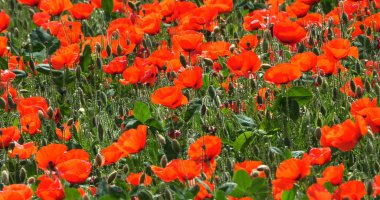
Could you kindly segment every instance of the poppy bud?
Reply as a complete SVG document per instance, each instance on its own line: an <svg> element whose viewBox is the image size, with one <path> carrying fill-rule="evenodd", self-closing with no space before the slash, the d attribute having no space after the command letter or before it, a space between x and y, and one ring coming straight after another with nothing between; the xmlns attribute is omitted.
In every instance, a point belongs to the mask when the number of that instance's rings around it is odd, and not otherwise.
<svg viewBox="0 0 380 200"><path fill-rule="evenodd" d="M96 62L98 69L101 69L103 65L100 57L97 57L96 60Z"/></svg>
<svg viewBox="0 0 380 200"><path fill-rule="evenodd" d="M98 124L98 120L97 116L95 116L92 118L92 122L93 126L97 126Z"/></svg>
<svg viewBox="0 0 380 200"><path fill-rule="evenodd" d="M328 84L326 80L323 80L322 83L322 89L325 90L328 88Z"/></svg>
<svg viewBox="0 0 380 200"><path fill-rule="evenodd" d="M363 95L363 91L361 87L357 86L355 92L358 98L361 98Z"/></svg>
<svg viewBox="0 0 380 200"><path fill-rule="evenodd" d="M321 127L322 125L322 119L319 117L318 116L317 122L317 126Z"/></svg>
<svg viewBox="0 0 380 200"><path fill-rule="evenodd" d="M120 44L118 44L117 48L117 52L119 56L122 55L122 48Z"/></svg>
<svg viewBox="0 0 380 200"><path fill-rule="evenodd" d="M9 92L7 95L7 99L9 107L13 109L16 108L16 104L13 100L12 96Z"/></svg>
<svg viewBox="0 0 380 200"><path fill-rule="evenodd" d="M233 159L228 159L227 162L227 167L228 171L232 171L234 168L235 163L234 163Z"/></svg>
<svg viewBox="0 0 380 200"><path fill-rule="evenodd" d="M319 74L316 79L316 83L319 85L323 84L322 83L323 79Z"/></svg>
<svg viewBox="0 0 380 200"><path fill-rule="evenodd" d="M343 12L342 15L342 19L345 25L346 24L348 23L348 16L346 12Z"/></svg>
<svg viewBox="0 0 380 200"><path fill-rule="evenodd" d="M318 126L315 130L315 135L318 140L319 140L322 134L320 126L319 128Z"/></svg>
<svg viewBox="0 0 380 200"><path fill-rule="evenodd" d="M38 111L38 116L41 122L42 121L44 120L44 115L43 111L39 110Z"/></svg>
<svg viewBox="0 0 380 200"><path fill-rule="evenodd" d="M208 88L208 94L210 95L211 99L214 99L215 101L216 93L216 92L213 86L211 84Z"/></svg>
<svg viewBox="0 0 380 200"><path fill-rule="evenodd" d="M367 36L371 36L372 34L372 29L371 28L367 28L366 33Z"/></svg>
<svg viewBox="0 0 380 200"><path fill-rule="evenodd" d="M350 88L354 93L356 90L356 85L354 81L352 79L350 82Z"/></svg>
<svg viewBox="0 0 380 200"><path fill-rule="evenodd" d="M161 145L165 145L166 144L166 140L164 136L160 134L157 134L158 140L158 141Z"/></svg>
<svg viewBox="0 0 380 200"><path fill-rule="evenodd" d="M102 98L100 98L104 106L105 105L107 104L107 95L103 92L101 92L101 96L100 97Z"/></svg>
<svg viewBox="0 0 380 200"><path fill-rule="evenodd" d="M367 79L364 84L364 87L366 91L371 91L371 86L369 81Z"/></svg>
<svg viewBox="0 0 380 200"><path fill-rule="evenodd" d="M8 185L9 183L9 173L5 170L3 170L1 175L2 181L3 184Z"/></svg>
<svg viewBox="0 0 380 200"><path fill-rule="evenodd" d="M259 96L258 94L257 99L257 103L261 106L263 103L263 99L260 94Z"/></svg>
<svg viewBox="0 0 380 200"><path fill-rule="evenodd" d="M212 67L213 65L213 61L211 59L207 58L203 58L203 60L206 66L208 67Z"/></svg>
<svg viewBox="0 0 380 200"><path fill-rule="evenodd" d="M338 92L336 88L333 88L332 100L333 99L335 102L338 98Z"/></svg>
<svg viewBox="0 0 380 200"><path fill-rule="evenodd" d="M82 198L82 200L91 200L91 198L86 194L84 194Z"/></svg>
<svg viewBox="0 0 380 200"><path fill-rule="evenodd" d="M164 168L165 168L168 162L167 156L165 155L163 155L160 160L160 165Z"/></svg>
<svg viewBox="0 0 380 200"><path fill-rule="evenodd" d="M214 33L218 33L220 31L220 27L219 26L215 26L213 30Z"/></svg>
<svg viewBox="0 0 380 200"><path fill-rule="evenodd" d="M270 168L266 165L261 165L257 167L257 170L260 171L264 171L264 174L265 172L266 177L270 177L270 172L271 172Z"/></svg>
<svg viewBox="0 0 380 200"><path fill-rule="evenodd" d="M201 111L201 115L203 116L207 114L207 109L206 105L202 104Z"/></svg>
<svg viewBox="0 0 380 200"><path fill-rule="evenodd" d="M326 110L321 104L320 111L323 116L326 114Z"/></svg>
<svg viewBox="0 0 380 200"><path fill-rule="evenodd" d="M179 144L178 140L174 139L172 141L172 148L173 150L177 155L180 151L180 142Z"/></svg>
<svg viewBox="0 0 380 200"><path fill-rule="evenodd" d="M0 97L0 108L3 109L6 107L6 100L5 102L4 98Z"/></svg>
<svg viewBox="0 0 380 200"><path fill-rule="evenodd" d="M97 42L95 46L96 53L101 53L102 49L101 45L99 45L101 44Z"/></svg>
<svg viewBox="0 0 380 200"><path fill-rule="evenodd" d="M116 179L117 175L117 171L113 171L108 177L107 179L107 183L110 184Z"/></svg>
<svg viewBox="0 0 380 200"><path fill-rule="evenodd" d="M234 87L233 83L231 81L228 85L229 92L233 93L235 88Z"/></svg>
<svg viewBox="0 0 380 200"><path fill-rule="evenodd" d="M229 48L230 53L231 52L235 52L234 51L236 48L237 47L233 44L231 44Z"/></svg>
<svg viewBox="0 0 380 200"><path fill-rule="evenodd" d="M70 118L67 123L67 126L72 126L74 123L74 119L72 118Z"/></svg>
<svg viewBox="0 0 380 200"><path fill-rule="evenodd" d="M269 44L270 46L268 39L264 38L263 40L262 47L262 51L264 52L268 52L269 48Z"/></svg>
<svg viewBox="0 0 380 200"><path fill-rule="evenodd" d="M30 186L31 185L35 184L36 181L34 177L29 177L31 178L28 178L27 182Z"/></svg>
<svg viewBox="0 0 380 200"><path fill-rule="evenodd" d="M144 173L140 176L139 183L141 185L143 185L145 180L146 174Z"/></svg>
<svg viewBox="0 0 380 200"><path fill-rule="evenodd" d="M328 20L328 28L331 29L332 28L334 24L333 23L333 19L331 16Z"/></svg>
<svg viewBox="0 0 380 200"><path fill-rule="evenodd" d="M305 46L301 43L298 48L297 51L299 53L303 53L305 50Z"/></svg>
<svg viewBox="0 0 380 200"><path fill-rule="evenodd" d="M104 135L104 129L102 125L102 124L99 123L97 127L98 135L98 137L100 141L103 141Z"/></svg>
<svg viewBox="0 0 380 200"><path fill-rule="evenodd" d="M22 183L23 182L24 182L27 176L27 172L23 166L20 170L19 177Z"/></svg>
<svg viewBox="0 0 380 200"><path fill-rule="evenodd" d="M166 188L164 194L164 199L169 200L173 200L173 197L171 192L169 188Z"/></svg>
<svg viewBox="0 0 380 200"><path fill-rule="evenodd" d="M259 176L260 174L260 172L255 169L253 171L252 169L250 176L254 178Z"/></svg>
<svg viewBox="0 0 380 200"><path fill-rule="evenodd" d="M128 164L125 164L123 167L123 172L126 174L128 174L129 170L129 168Z"/></svg>
<svg viewBox="0 0 380 200"><path fill-rule="evenodd" d="M78 66L77 68L76 66L75 73L77 80L80 80L81 76L81 71L82 71L80 66Z"/></svg>
<svg viewBox="0 0 380 200"><path fill-rule="evenodd" d="M187 63L186 59L184 55L180 54L180 62L185 69L187 65Z"/></svg>
<svg viewBox="0 0 380 200"><path fill-rule="evenodd" d="M96 154L95 161L95 165L98 167L102 166L103 162L103 158L101 154L97 153L99 154Z"/></svg>

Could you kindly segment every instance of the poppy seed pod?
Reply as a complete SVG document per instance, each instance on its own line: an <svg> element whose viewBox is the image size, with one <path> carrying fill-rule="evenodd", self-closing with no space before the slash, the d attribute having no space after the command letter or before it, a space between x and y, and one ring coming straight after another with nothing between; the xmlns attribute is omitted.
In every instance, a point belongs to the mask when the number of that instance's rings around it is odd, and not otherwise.
<svg viewBox="0 0 380 200"><path fill-rule="evenodd" d="M116 179L118 173L116 172L118 171L114 171L111 173L110 174L107 178L107 183L110 184Z"/></svg>

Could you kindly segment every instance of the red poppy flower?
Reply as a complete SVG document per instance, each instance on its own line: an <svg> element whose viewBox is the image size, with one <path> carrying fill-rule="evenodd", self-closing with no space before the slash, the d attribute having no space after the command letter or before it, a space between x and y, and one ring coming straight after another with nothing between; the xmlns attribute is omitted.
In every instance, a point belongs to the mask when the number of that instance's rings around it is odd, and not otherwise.
<svg viewBox="0 0 380 200"><path fill-rule="evenodd" d="M25 65L22 57L20 56L10 56L8 62L8 69L11 70L21 70L25 71Z"/></svg>
<svg viewBox="0 0 380 200"><path fill-rule="evenodd" d="M4 57L3 56L7 55L8 49L7 51L7 46L8 38L3 36L0 36L0 57Z"/></svg>
<svg viewBox="0 0 380 200"><path fill-rule="evenodd" d="M174 59L175 56L174 56L173 52L167 49L158 49L151 54L147 60L161 69L164 66L171 60Z"/></svg>
<svg viewBox="0 0 380 200"><path fill-rule="evenodd" d="M151 184L152 180L152 179L149 175L142 173L144 172L140 172L138 173L130 173L126 179L126 181L132 185L132 186L136 186L140 185L141 178L143 174L144 174L144 179L143 183L145 186L149 186Z"/></svg>
<svg viewBox="0 0 380 200"><path fill-rule="evenodd" d="M243 28L248 31L252 31L260 29L262 29L266 28L264 16L262 13L257 12L253 11L254 12L250 13L244 17L244 19Z"/></svg>
<svg viewBox="0 0 380 200"><path fill-rule="evenodd" d="M64 47L62 47L56 51L55 56L54 54L51 58L52 65L54 69L59 70L63 69L65 67L70 68L74 68L75 66L74 64L78 61L80 52L78 44L74 44Z"/></svg>
<svg viewBox="0 0 380 200"><path fill-rule="evenodd" d="M10 190L8 191L0 191L0 199L3 200L10 200L17 199L24 200L24 198L21 193L20 193L16 191Z"/></svg>
<svg viewBox="0 0 380 200"><path fill-rule="evenodd" d="M195 200L212 199L214 190L214 185L210 183L211 182L205 180L203 183L199 183L198 181L197 185L198 185L200 189L197 194L195 198L193 199ZM207 190L206 187L203 185L205 185L209 188Z"/></svg>
<svg viewBox="0 0 380 200"><path fill-rule="evenodd" d="M56 15L60 15L63 11L71 9L73 5L72 4L70 0L40 0L39 7L39 9L50 14L51 15L55 16Z"/></svg>
<svg viewBox="0 0 380 200"><path fill-rule="evenodd" d="M123 73L123 71L127 68L128 62L128 61L125 56L121 56L113 59L108 65L104 65L103 67L103 71L108 74L119 74Z"/></svg>
<svg viewBox="0 0 380 200"><path fill-rule="evenodd" d="M227 61L227 66L232 73L238 76L244 76L248 78L249 74L253 74L257 72L260 69L261 65L261 61L258 56L254 52L248 51L241 53L241 54L230 57Z"/></svg>
<svg viewBox="0 0 380 200"><path fill-rule="evenodd" d="M51 177L47 176L42 176L37 180L40 180L40 182L37 188L36 193L37 197L41 198L43 200L53 200L51 199L57 200L61 200L65 198L64 188L60 180L55 176Z"/></svg>
<svg viewBox="0 0 380 200"><path fill-rule="evenodd" d="M56 28L58 28L56 35L56 36L59 40L61 44L61 48L64 47L71 45L75 43L81 43L84 36L82 32L82 23L80 22L70 21L66 21L62 24L64 25L60 25ZM72 47L76 54L77 51L76 48ZM103 49L106 50L106 48Z"/></svg>
<svg viewBox="0 0 380 200"><path fill-rule="evenodd" d="M297 79L302 76L301 75L300 66L289 63L284 63L275 66L267 70L264 75L264 80L270 83L277 84L285 84Z"/></svg>
<svg viewBox="0 0 380 200"><path fill-rule="evenodd" d="M169 182L173 181L177 179L181 182L183 182L187 180L191 180L200 175L201 169L201 165L192 160L185 160L175 159L168 163L165 168L158 167L153 165L152 164L151 169L155 175L165 182Z"/></svg>
<svg viewBox="0 0 380 200"><path fill-rule="evenodd" d="M15 141L19 141L17 140L20 139L21 136L19 130L14 126L10 126L12 127L1 128L0 131L0 148L7 148L11 142Z"/></svg>
<svg viewBox="0 0 380 200"><path fill-rule="evenodd" d="M104 166L112 164L117 162L121 159L129 155L129 154L127 151L123 150L121 146L117 143L114 143L109 146L101 150L101 153L104 159L102 163L102 166Z"/></svg>
<svg viewBox="0 0 380 200"><path fill-rule="evenodd" d="M37 26L41 26L50 21L51 17L48 13L44 12L38 12L33 15L33 21Z"/></svg>
<svg viewBox="0 0 380 200"><path fill-rule="evenodd" d="M327 148L314 148L310 149L309 155L311 158L311 164L314 165L321 165L326 164L326 163L331 161L331 150L328 146Z"/></svg>
<svg viewBox="0 0 380 200"><path fill-rule="evenodd" d="M367 133L367 128L366 123L361 116L357 116L355 124L352 120L348 119L341 124L338 124L331 127L327 126L322 127L321 132L322 130L322 135L320 139L321 146L326 147L332 147L337 148L344 152L352 150L361 137Z"/></svg>
<svg viewBox="0 0 380 200"><path fill-rule="evenodd" d="M235 163L234 172L235 172L242 169L246 171L249 175L250 174L258 168L263 163L260 161L251 161L247 160L240 163ZM264 178L266 177L265 172L261 171L259 177L263 177Z"/></svg>
<svg viewBox="0 0 380 200"><path fill-rule="evenodd" d="M72 184L79 184L85 182L88 177L91 173L92 165L91 163L85 160L79 159L70 159L68 160L63 162L57 163L56 168L59 173L60 177L61 177Z"/></svg>
<svg viewBox="0 0 380 200"><path fill-rule="evenodd" d="M332 58L324 54L323 54L317 57L317 64L315 68L314 67L313 72L317 74L318 73L325 76L338 73L338 69L341 68L341 69L344 68L340 65L341 64Z"/></svg>
<svg viewBox="0 0 380 200"><path fill-rule="evenodd" d="M317 184L312 184L307 190L307 196L309 200L330 200L332 199L332 195L324 186Z"/></svg>
<svg viewBox="0 0 380 200"><path fill-rule="evenodd" d="M377 107L373 108L367 108L361 111L360 110L360 114L365 118L366 123L370 126L373 133L376 134L380 132L380 107Z"/></svg>
<svg viewBox="0 0 380 200"><path fill-rule="evenodd" d="M91 15L94 8L93 5L85 3L77 3L79 4L75 4L70 10L70 12L74 18L79 20L86 19Z"/></svg>
<svg viewBox="0 0 380 200"><path fill-rule="evenodd" d="M317 56L312 52L306 52L302 53L296 54L291 58L291 64L298 65L300 69L302 72L306 72L314 68L317 64Z"/></svg>
<svg viewBox="0 0 380 200"><path fill-rule="evenodd" d="M9 111L10 107L9 103L10 97L13 101L13 102L17 104L18 100L18 93L16 89L15 89L10 85L9 84L8 88L5 89L3 95L1 96L5 102L6 103L5 108L6 111Z"/></svg>
<svg viewBox="0 0 380 200"><path fill-rule="evenodd" d="M148 127L144 125L140 125L135 129L130 129L122 133L117 142L120 146L120 147L126 151L130 154L134 154L139 152L145 148L146 140L147 128Z"/></svg>
<svg viewBox="0 0 380 200"><path fill-rule="evenodd" d="M3 192L11 191L19 193L23 198L25 200L27 200L32 199L33 193L32 189L27 186L28 185L22 184L11 184L13 185L8 185L3 187ZM6 200L11 198L4 198ZM14 199L15 200L18 198ZM1 193L0 195L1 196ZM1 200L1 197L0 198Z"/></svg>
<svg viewBox="0 0 380 200"><path fill-rule="evenodd" d="M189 52L193 51L202 43L203 39L203 34L195 31L189 30L187 31L183 31L173 36L173 43L177 43L183 50Z"/></svg>
<svg viewBox="0 0 380 200"><path fill-rule="evenodd" d="M373 197L380 196L380 175L376 175L374 178L374 181L372 183L373 194L372 195Z"/></svg>
<svg viewBox="0 0 380 200"><path fill-rule="evenodd" d="M163 17L161 14L157 13L152 13L148 15L147 15L142 18L141 22L139 22L139 26L142 30L145 33L151 35L155 35L159 33L160 32L162 17Z"/></svg>
<svg viewBox="0 0 380 200"><path fill-rule="evenodd" d="M40 126L41 128L41 122L38 113L32 113L24 115L23 115L20 120L20 121L22 128L22 132L25 132L30 134L31 135L38 134L36 133L41 133Z"/></svg>
<svg viewBox="0 0 380 200"><path fill-rule="evenodd" d="M274 24L273 31L274 36L282 43L288 45L293 45L298 43L302 41L306 36L306 32L304 28L299 25L295 22L287 21L281 21Z"/></svg>
<svg viewBox="0 0 380 200"><path fill-rule="evenodd" d="M310 157L306 154L305 153L302 159L291 158L282 162L281 162L276 171L276 180L272 181L274 182L272 183L281 189L285 190L289 190L293 188L293 184L298 180L302 179L308 175L310 174L311 167L310 163L311 163Z"/></svg>
<svg viewBox="0 0 380 200"><path fill-rule="evenodd" d="M355 84L356 88L359 87L364 91L364 87L361 77L357 77L355 78L354 78L350 81L349 81L342 87L340 89L341 92L351 97L358 97L356 93L356 91L353 91L350 85L352 80Z"/></svg>
<svg viewBox="0 0 380 200"><path fill-rule="evenodd" d="M318 13L310 13L308 14L302 18L301 18L296 21L300 26L307 27L314 25L321 27L323 22L322 15Z"/></svg>
<svg viewBox="0 0 380 200"><path fill-rule="evenodd" d="M326 43L322 48L325 51L326 55L336 60L339 60L344 58L348 56L352 56L356 58L358 58L358 51L357 47L351 47L350 41L347 39L337 38L339 39L334 39Z"/></svg>
<svg viewBox="0 0 380 200"><path fill-rule="evenodd" d="M9 15L6 14L4 10L3 9L0 13L0 33L5 32L7 28L8 28L10 23L10 19Z"/></svg>
<svg viewBox="0 0 380 200"><path fill-rule="evenodd" d="M196 90L200 88L201 88L202 84L203 73L202 72L202 68L198 66L188 69L186 69L179 74L178 78L174 79L174 84L179 87L182 88L192 88Z"/></svg>
<svg viewBox="0 0 380 200"><path fill-rule="evenodd" d="M208 136L203 136L198 139L192 144L190 146L188 152L189 157L193 160L197 161L201 160L206 161L212 160L217 156L220 154L222 146L222 142L220 138L215 136L207 135Z"/></svg>
<svg viewBox="0 0 380 200"><path fill-rule="evenodd" d="M301 18L307 15L308 12L310 8L310 5L307 4L300 1L296 1L290 5L286 7L286 11L290 17L294 17Z"/></svg>
<svg viewBox="0 0 380 200"><path fill-rule="evenodd" d="M15 146L13 150L9 150L8 153L8 154L10 157L11 158L15 158L16 156L21 160L29 159L29 158L37 152L37 148L34 143L35 142L29 142L22 145L21 145L16 142L14 142Z"/></svg>
<svg viewBox="0 0 380 200"><path fill-rule="evenodd" d="M170 86L168 87L164 87L156 90L151 96L151 101L155 104L160 104L164 106L169 108L174 109L180 106L188 104L188 100L187 97L182 94L181 88L174 86Z"/></svg>
<svg viewBox="0 0 380 200"><path fill-rule="evenodd" d="M230 56L231 54L230 49L229 51L230 43L222 41L217 41L215 42L207 42L202 44L198 47L198 51L201 52L202 52L202 57L209 58L212 60L217 60L219 56L221 57Z"/></svg>
<svg viewBox="0 0 380 200"><path fill-rule="evenodd" d="M40 0L16 0L19 2L17 3L24 4L30 6L35 6L39 4Z"/></svg>
<svg viewBox="0 0 380 200"><path fill-rule="evenodd" d="M41 97L30 97L28 98L20 99L17 105L17 109L20 114L21 115L25 115L31 113L38 113L39 109L40 110L45 114L47 113L48 106L45 98Z"/></svg>
<svg viewBox="0 0 380 200"><path fill-rule="evenodd" d="M67 122L60 127L55 129L55 132L58 138L61 140L69 141L72 137L71 128L73 126L68 126ZM79 132L79 121L78 121L74 123L74 126L77 132Z"/></svg>
<svg viewBox="0 0 380 200"><path fill-rule="evenodd" d="M364 21L364 22L366 26L371 28L374 27L375 31L379 32L380 30L380 13L376 13L376 14L371 15L367 17Z"/></svg>
<svg viewBox="0 0 380 200"><path fill-rule="evenodd" d="M208 7L217 8L218 13L224 13L231 12L233 8L233 0L203 0L204 4Z"/></svg>
<svg viewBox="0 0 380 200"><path fill-rule="evenodd" d="M299 1L309 5L313 5L319 2L321 0L299 0Z"/></svg>
<svg viewBox="0 0 380 200"><path fill-rule="evenodd" d="M326 167L322 174L322 178L318 178L317 180L319 185L324 185L325 182L329 182L333 185L338 185L342 183L344 170L345 168L343 164L338 165L340 166L332 166Z"/></svg>
<svg viewBox="0 0 380 200"><path fill-rule="evenodd" d="M355 180L353 180L344 183L340 185L338 189L334 192L333 199L342 200L348 199L351 200L355 200L362 199L366 194L366 190L365 185L363 182Z"/></svg>
<svg viewBox="0 0 380 200"><path fill-rule="evenodd" d="M259 41L258 40L257 35L245 35L245 36L241 38L239 42L239 46L242 50L247 51L254 49L257 47Z"/></svg>
<svg viewBox="0 0 380 200"><path fill-rule="evenodd" d="M358 100L357 100L351 104L350 111L351 115L360 115L364 117L366 112L366 109L369 108L373 108L377 107L377 98L375 98L372 100L369 98L362 98Z"/></svg>

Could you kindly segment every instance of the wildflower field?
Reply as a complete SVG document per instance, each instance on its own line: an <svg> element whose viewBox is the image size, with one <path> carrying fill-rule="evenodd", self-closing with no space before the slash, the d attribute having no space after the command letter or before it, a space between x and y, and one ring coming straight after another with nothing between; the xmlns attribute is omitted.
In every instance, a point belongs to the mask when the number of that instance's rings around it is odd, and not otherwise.
<svg viewBox="0 0 380 200"><path fill-rule="evenodd" d="M120 199L159 200L211 199L220 200L280 200L343 200L380 199L380 75L380 0L0 0L0 200L72 200L83 199L116 200Z"/></svg>

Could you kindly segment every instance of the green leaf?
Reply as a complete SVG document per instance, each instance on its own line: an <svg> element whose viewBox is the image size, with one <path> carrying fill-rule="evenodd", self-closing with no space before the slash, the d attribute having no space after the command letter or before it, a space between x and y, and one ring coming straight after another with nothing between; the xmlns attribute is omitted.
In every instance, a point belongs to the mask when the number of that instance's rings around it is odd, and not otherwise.
<svg viewBox="0 0 380 200"><path fill-rule="evenodd" d="M3 69L4 70L8 68L8 63L4 58L0 58L0 69Z"/></svg>
<svg viewBox="0 0 380 200"><path fill-rule="evenodd" d="M236 115L236 116L238 120L238 123L242 126L250 130L253 130L256 126L256 125L253 120L253 119L246 116L242 114L240 114Z"/></svg>
<svg viewBox="0 0 380 200"><path fill-rule="evenodd" d="M79 191L77 189L73 188L66 188L64 189L65 195L65 200L76 200L81 198L80 195Z"/></svg>
<svg viewBox="0 0 380 200"><path fill-rule="evenodd" d="M236 139L233 144L234 149L238 151L239 151L243 148L241 147L248 145L252 140L253 133L249 131L247 132L245 132L239 135Z"/></svg>
<svg viewBox="0 0 380 200"><path fill-rule="evenodd" d="M326 182L325 181L324 186L330 193L334 193L335 190L334 187L331 182Z"/></svg>
<svg viewBox="0 0 380 200"><path fill-rule="evenodd" d="M92 60L91 57L91 53L92 53L90 45L86 45L83 52L82 56L80 58L80 62L79 64L84 72L86 72L88 70L88 66L90 65Z"/></svg>
<svg viewBox="0 0 380 200"><path fill-rule="evenodd" d="M59 76L63 74L64 72L65 71L56 70L52 68L51 68L49 64L40 64L36 66L36 70L41 73L47 75Z"/></svg>
<svg viewBox="0 0 380 200"><path fill-rule="evenodd" d="M256 198L259 199L263 199L270 194L270 189L268 184L268 180L264 178L258 177L252 179L252 182L249 190L257 197L262 197L260 198Z"/></svg>
<svg viewBox="0 0 380 200"><path fill-rule="evenodd" d="M297 120L299 118L300 114L299 112L300 108L298 103L295 99L291 97L287 97L279 96L276 101L274 106L270 109L275 110L279 109L278 110L286 115L293 120Z"/></svg>
<svg viewBox="0 0 380 200"><path fill-rule="evenodd" d="M25 71L21 70L18 70L16 69L11 71L16 74L16 78L23 78L28 76L28 75Z"/></svg>
<svg viewBox="0 0 380 200"><path fill-rule="evenodd" d="M287 98L292 99L296 101L297 101L298 105L302 106L303 105L307 105L305 104L309 103L313 96L312 92L303 87L292 87L286 92L285 97L289 97Z"/></svg>
<svg viewBox="0 0 380 200"><path fill-rule="evenodd" d="M147 121L150 117L151 119L151 115L149 106L144 103L140 101L138 102L136 102L134 106L133 113L134 117L138 120L143 123Z"/></svg>
<svg viewBox="0 0 380 200"><path fill-rule="evenodd" d="M224 196L225 195L229 195L237 186L237 184L232 182L229 182L225 183L218 188L220 190L218 191L223 191Z"/></svg>
<svg viewBox="0 0 380 200"><path fill-rule="evenodd" d="M290 190L285 190L282 195L282 198L280 199L285 200L294 200L296 197L296 187L292 187L294 188Z"/></svg>
<svg viewBox="0 0 380 200"><path fill-rule="evenodd" d="M227 200L226 196L229 194L227 194L223 191L222 190L218 190L214 193L215 199L216 200Z"/></svg>
<svg viewBox="0 0 380 200"><path fill-rule="evenodd" d="M144 122L144 124L159 131L162 131L163 130L163 126L162 123L154 118L152 118L148 119L148 120Z"/></svg>
<svg viewBox="0 0 380 200"><path fill-rule="evenodd" d="M198 113L202 105L202 103L201 99L195 99L191 101L190 100L189 107L188 105L187 109L185 113L184 120L186 122L190 120L194 115L197 111Z"/></svg>
<svg viewBox="0 0 380 200"><path fill-rule="evenodd" d="M249 174L244 170L239 170L235 172L233 176L233 180L237 185L238 188L245 190L249 188L251 186L252 180Z"/></svg>
<svg viewBox="0 0 380 200"><path fill-rule="evenodd" d="M39 52L45 49L46 48L48 54L51 55L60 47L60 41L56 38L52 36L44 30L41 28L37 28L37 29L31 32L30 36L32 48L32 52Z"/></svg>
<svg viewBox="0 0 380 200"><path fill-rule="evenodd" d="M146 200L153 200L153 195L150 191L143 189L145 190L141 190L137 193L139 194L137 195L139 199Z"/></svg>
<svg viewBox="0 0 380 200"><path fill-rule="evenodd" d="M113 0L102 0L102 7L104 11L108 14L111 14L113 10L114 4Z"/></svg>

